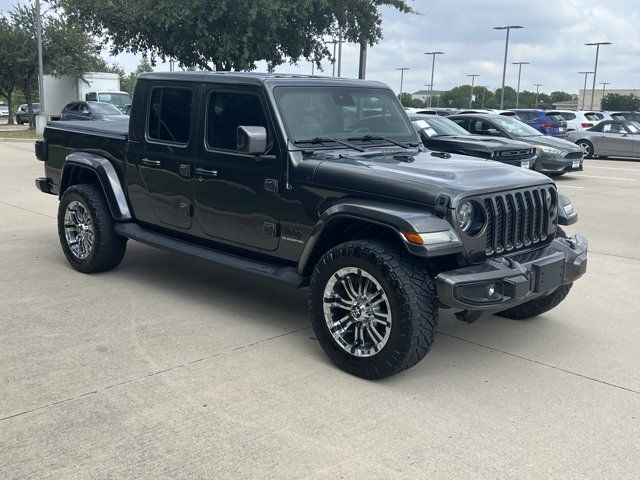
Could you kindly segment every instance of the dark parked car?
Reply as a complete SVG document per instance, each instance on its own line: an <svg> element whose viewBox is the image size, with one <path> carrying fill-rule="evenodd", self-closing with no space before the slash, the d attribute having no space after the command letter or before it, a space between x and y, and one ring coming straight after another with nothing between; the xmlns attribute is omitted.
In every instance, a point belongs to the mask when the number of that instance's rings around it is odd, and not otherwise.
<svg viewBox="0 0 640 480"><path fill-rule="evenodd" d="M609 156L632 157L640 157L640 123L632 121L605 120L596 125L584 131L569 132L567 135L567 140L574 142L584 150L584 154L586 158L591 158L595 156L602 158Z"/></svg>
<svg viewBox="0 0 640 480"><path fill-rule="evenodd" d="M433 115L443 116L445 117L457 113L458 111L454 109L448 108L418 108L413 111L414 114Z"/></svg>
<svg viewBox="0 0 640 480"><path fill-rule="evenodd" d="M558 115L549 114L543 110L529 109L513 109L519 119L545 135L554 136L564 136L567 130L567 122L562 116Z"/></svg>
<svg viewBox="0 0 640 480"><path fill-rule="evenodd" d="M409 115L424 144L428 149L494 160L504 163L525 168L533 168L537 150L530 145L521 141L504 138L489 138L485 136L473 135L457 124L447 118L430 115Z"/></svg>
<svg viewBox="0 0 640 480"><path fill-rule="evenodd" d="M567 296L573 282L586 272L587 240L578 235L569 238L558 225L572 224L578 219L568 199L560 194L551 180L531 171L468 157L453 161L438 152L426 152L394 92L380 82L251 73L142 73L136 85L130 122L50 122L36 146L37 157L44 162L45 176L35 181L41 191L59 196L58 235L64 255L74 269L87 274L113 269L123 260L128 238L308 289L314 336L333 362L349 373L371 379L389 376L415 365L428 353L435 337L440 306L455 309L462 320L471 321L494 312L509 318L529 318L551 310Z"/></svg>
<svg viewBox="0 0 640 480"><path fill-rule="evenodd" d="M62 111L60 120L104 120L108 121L115 120L120 120L128 118L116 107L112 103L89 101L76 101L66 105Z"/></svg>
<svg viewBox="0 0 640 480"><path fill-rule="evenodd" d="M610 115L613 120L622 121L635 121L640 122L640 113L638 112L615 112L610 114Z"/></svg>
<svg viewBox="0 0 640 480"><path fill-rule="evenodd" d="M467 114L447 117L468 131L473 134L494 137L503 137L524 142L535 147L537 151L537 156L534 167L536 171L553 176L559 176L570 171L583 170L582 160L583 156L582 149L567 140L544 135L535 129L517 119L500 115L490 114Z"/></svg>
<svg viewBox="0 0 640 480"><path fill-rule="evenodd" d="M29 122L29 118L28 105L26 104L21 104L18 108L16 112L16 123L21 125ZM33 115L40 115L41 111L40 103L32 103Z"/></svg>

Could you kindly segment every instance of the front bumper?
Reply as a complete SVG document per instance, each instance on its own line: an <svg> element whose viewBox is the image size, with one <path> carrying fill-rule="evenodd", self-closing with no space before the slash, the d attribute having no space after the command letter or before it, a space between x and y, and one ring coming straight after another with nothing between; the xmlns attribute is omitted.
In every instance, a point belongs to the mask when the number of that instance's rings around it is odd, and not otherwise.
<svg viewBox="0 0 640 480"><path fill-rule="evenodd" d="M568 159L559 155L543 154L539 154L536 161L534 169L541 173L565 173L571 171L583 171L583 159ZM578 162L578 166L574 166L574 162Z"/></svg>
<svg viewBox="0 0 640 480"><path fill-rule="evenodd" d="M584 237L577 235L567 239L557 237L547 246L537 251L490 259L480 264L441 273L436 277L436 287L440 303L447 307L469 311L500 311L544 295L562 285L570 283L581 277L586 272L588 243Z"/></svg>

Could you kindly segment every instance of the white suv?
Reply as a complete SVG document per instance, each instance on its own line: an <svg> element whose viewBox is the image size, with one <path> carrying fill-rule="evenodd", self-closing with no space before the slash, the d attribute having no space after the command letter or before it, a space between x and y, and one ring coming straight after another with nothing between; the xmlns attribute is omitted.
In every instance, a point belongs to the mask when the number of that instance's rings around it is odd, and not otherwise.
<svg viewBox="0 0 640 480"><path fill-rule="evenodd" d="M604 118L600 112L583 110L584 111L564 110L557 110L555 111L551 111L545 112L549 115L553 115L560 116L566 120L567 124L567 131L578 131L587 129L599 123Z"/></svg>

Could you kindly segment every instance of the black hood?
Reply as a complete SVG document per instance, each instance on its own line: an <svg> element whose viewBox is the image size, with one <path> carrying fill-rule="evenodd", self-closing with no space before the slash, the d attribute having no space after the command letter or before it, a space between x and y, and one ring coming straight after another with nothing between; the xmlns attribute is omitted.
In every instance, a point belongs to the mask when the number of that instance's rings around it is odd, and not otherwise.
<svg viewBox="0 0 640 480"><path fill-rule="evenodd" d="M451 197L453 208L463 198L468 196L552 183L550 179L536 172L488 160L478 159L460 155L452 155L447 158L428 152L421 152L409 157L411 161L402 160L390 152L383 155L371 156L370 151L363 154L351 151L333 151L312 155L313 159L321 161L317 166L310 180L315 184L333 188L371 193L424 204L434 204L438 194L445 194ZM409 154L396 150L396 155L404 156Z"/></svg>
<svg viewBox="0 0 640 480"><path fill-rule="evenodd" d="M573 143L569 141L564 139L551 136L541 135L543 136L523 137L518 137L518 140L522 141L534 146L541 145L559 149L569 152L581 152L582 148Z"/></svg>
<svg viewBox="0 0 640 480"><path fill-rule="evenodd" d="M437 145L437 144L466 147L473 147L474 150L491 152L498 151L520 149L531 149L530 145L524 142L519 141L506 138L486 137L478 135L461 135L459 136L436 136L428 139L429 145Z"/></svg>

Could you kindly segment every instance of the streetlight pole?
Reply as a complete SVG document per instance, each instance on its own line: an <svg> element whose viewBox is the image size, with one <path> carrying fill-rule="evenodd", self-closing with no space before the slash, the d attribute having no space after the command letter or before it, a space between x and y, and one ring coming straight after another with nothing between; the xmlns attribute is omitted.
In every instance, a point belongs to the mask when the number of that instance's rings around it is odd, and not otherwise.
<svg viewBox="0 0 640 480"><path fill-rule="evenodd" d="M338 67L337 76L341 78L341 69L342 49L343 38L342 35L342 29L339 30L338 49Z"/></svg>
<svg viewBox="0 0 640 480"><path fill-rule="evenodd" d="M469 74L468 77L471 77L471 86L470 93L469 106L470 110L472 108L473 94L474 82L475 78L481 76L478 74Z"/></svg>
<svg viewBox="0 0 640 480"><path fill-rule="evenodd" d="M604 99L605 95L606 84L607 85L611 83L612 82L598 82L603 86L602 89L602 99ZM601 102L602 104L602 101Z"/></svg>
<svg viewBox="0 0 640 480"><path fill-rule="evenodd" d="M585 108L585 101L586 91L587 79L588 75L594 73L590 71L582 71L577 73L582 74L584 74L584 83L582 101L582 105L581 109L584 110Z"/></svg>
<svg viewBox="0 0 640 480"><path fill-rule="evenodd" d="M338 42L335 38L331 41L326 43L331 44L333 44L333 48L332 65L332 76L335 77L336 75L336 46Z"/></svg>
<svg viewBox="0 0 640 480"><path fill-rule="evenodd" d="M544 85L542 84L536 83L534 84L536 87L536 96L535 107L537 110L538 106L539 92L539 87Z"/></svg>
<svg viewBox="0 0 640 480"><path fill-rule="evenodd" d="M527 65L531 62L512 62L512 64L517 65L518 65L518 76L517 89L516 102L516 106L515 108L517 109L519 105L519 101L520 85L521 75L522 65Z"/></svg>
<svg viewBox="0 0 640 480"><path fill-rule="evenodd" d="M42 40L42 25L40 4L40 0L36 0L35 4L36 6L36 17L37 39L38 61L38 80L39 98L41 115L46 115L43 85L43 63Z"/></svg>
<svg viewBox="0 0 640 480"><path fill-rule="evenodd" d="M518 25L509 25L507 26L503 26L493 27L493 29L500 30L506 30L506 35L505 48L504 59L502 80L501 95L500 109L504 109L504 94L506 74L507 59L508 53L509 38L511 29L521 29L525 27Z"/></svg>
<svg viewBox="0 0 640 480"><path fill-rule="evenodd" d="M432 55L432 61L431 78L431 82L429 85L429 96L428 107L431 108L432 102L432 95L433 87L434 75L435 61L436 55L440 55L444 54L444 52L436 51L432 52L425 52L425 55Z"/></svg>
<svg viewBox="0 0 640 480"><path fill-rule="evenodd" d="M395 69L401 71L400 93L400 98L403 92L403 85L404 71L406 70L410 70L410 68L406 67L400 67Z"/></svg>
<svg viewBox="0 0 640 480"><path fill-rule="evenodd" d="M594 69L593 74L592 94L591 99L590 109L593 109L594 100L596 83L597 72L599 49L601 45L611 45L611 42L592 42L584 44L587 46L596 46L596 52Z"/></svg>

